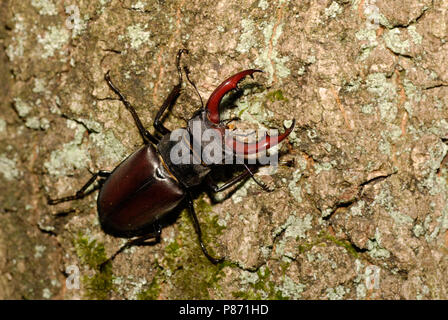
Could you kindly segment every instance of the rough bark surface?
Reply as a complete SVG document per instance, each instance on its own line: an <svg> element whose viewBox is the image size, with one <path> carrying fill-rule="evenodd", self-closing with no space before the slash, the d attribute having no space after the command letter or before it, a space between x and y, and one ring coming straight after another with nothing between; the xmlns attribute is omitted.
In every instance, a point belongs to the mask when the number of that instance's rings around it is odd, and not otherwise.
<svg viewBox="0 0 448 320"><path fill-rule="evenodd" d="M438 0L353 0L289 1L285 0L205 1L101 0L97 1L3 0L0 9L0 89L2 93L0 107L0 298L53 299L204 299L255 298L264 299L448 299L448 1ZM226 256L226 261L214 267L201 253L190 219L182 207L163 229L161 243L127 249L101 271L97 266L120 247L125 240L106 235L97 223L96 192L81 200L49 207L46 199L74 194L98 169L111 170L142 143L131 116L103 80L108 69L113 80L133 104L151 132L154 115L176 81L175 56L179 48L188 48L191 53L182 60L191 69L191 76L205 100L224 78L248 67L265 70L247 85L231 111L251 127L283 127L284 120L297 119L296 129L281 147L284 161L294 159L294 167L281 166L275 174L257 176L275 190L266 194L250 179L231 193L216 196L197 190L195 203L207 244L217 256ZM170 129L178 128L201 105L191 86L184 85L180 99L164 121Z"/></svg>

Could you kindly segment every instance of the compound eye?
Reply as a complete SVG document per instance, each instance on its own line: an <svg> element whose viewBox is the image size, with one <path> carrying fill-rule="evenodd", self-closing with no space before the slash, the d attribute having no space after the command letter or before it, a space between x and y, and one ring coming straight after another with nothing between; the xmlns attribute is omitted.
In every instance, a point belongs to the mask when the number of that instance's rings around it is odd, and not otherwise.
<svg viewBox="0 0 448 320"><path fill-rule="evenodd" d="M157 178L160 179L166 179L166 178L163 172L159 166L157 169L156 167L155 173Z"/></svg>

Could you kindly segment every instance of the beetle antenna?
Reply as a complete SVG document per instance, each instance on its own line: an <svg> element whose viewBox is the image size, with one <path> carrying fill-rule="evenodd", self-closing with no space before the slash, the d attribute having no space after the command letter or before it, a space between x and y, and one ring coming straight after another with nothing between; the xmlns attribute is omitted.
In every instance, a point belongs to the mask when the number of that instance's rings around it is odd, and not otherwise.
<svg viewBox="0 0 448 320"><path fill-rule="evenodd" d="M188 81L194 88L201 102L201 108L204 109L204 106L202 98L195 84L190 78L189 76L190 72L187 66L184 66L184 71L186 75Z"/></svg>
<svg viewBox="0 0 448 320"><path fill-rule="evenodd" d="M183 53L189 54L189 53L188 49L180 49L176 57L176 64L178 72L179 82L180 83L182 83L182 69L180 65L180 60ZM187 66L183 66L183 69L186 75L188 82L192 85L196 92L201 102L201 108L204 109L203 99L202 98L195 84L190 78L189 76L190 72Z"/></svg>
<svg viewBox="0 0 448 320"><path fill-rule="evenodd" d="M177 54L176 57L176 65L178 73L179 81L180 85L182 82L182 70L180 64L180 60L183 53L189 54L187 53L189 53L188 49L180 49Z"/></svg>

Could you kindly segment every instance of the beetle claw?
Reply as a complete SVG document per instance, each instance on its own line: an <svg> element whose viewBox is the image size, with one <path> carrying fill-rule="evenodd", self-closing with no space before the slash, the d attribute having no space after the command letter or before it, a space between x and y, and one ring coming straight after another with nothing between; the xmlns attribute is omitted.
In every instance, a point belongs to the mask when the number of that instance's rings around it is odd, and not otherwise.
<svg viewBox="0 0 448 320"><path fill-rule="evenodd" d="M235 89L239 89L237 85L245 76L250 75L253 79L253 73L258 72L264 72L257 69L249 69L240 72L230 77L221 83L213 92L210 96L208 101L206 105L206 109L208 112L208 117L211 122L218 124L220 119L219 112L219 105L224 95L231 90Z"/></svg>
<svg viewBox="0 0 448 320"><path fill-rule="evenodd" d="M255 154L264 150L266 150L278 144L284 140L291 133L294 128L295 124L295 119L293 119L291 126L285 130L285 132L279 135L272 137L266 134L266 136L260 140L254 143L247 143L241 142L233 138L225 140L226 145L233 149L236 154L243 155Z"/></svg>

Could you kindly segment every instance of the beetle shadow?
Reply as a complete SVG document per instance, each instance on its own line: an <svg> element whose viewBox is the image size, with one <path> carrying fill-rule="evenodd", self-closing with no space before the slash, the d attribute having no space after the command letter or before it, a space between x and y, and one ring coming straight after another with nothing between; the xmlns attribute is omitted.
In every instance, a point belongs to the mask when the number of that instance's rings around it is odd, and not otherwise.
<svg viewBox="0 0 448 320"><path fill-rule="evenodd" d="M233 164L235 165L223 165L215 167L211 176L215 183L221 183L229 180L234 177L243 173L247 170L243 165ZM210 188L206 188L205 192L209 198L212 204L218 204L223 202L227 200L233 196L247 181L250 177L250 175L239 182L225 190L216 193ZM222 195L224 196L217 196Z"/></svg>
<svg viewBox="0 0 448 320"><path fill-rule="evenodd" d="M246 166L239 164L232 165L221 165L216 167L212 172L212 177L214 182L216 183L228 181L234 177L247 171ZM241 181L232 186L228 190L224 190L218 193L213 192L209 187L206 192L213 205L214 204L218 204L223 202L227 200L233 196L252 176L248 176ZM294 167L295 163L294 158L286 161L279 160L278 167ZM249 165L251 171L255 174L257 173L259 169L263 168L270 165L261 164L257 161L255 165L253 164ZM278 151L278 159L285 155L286 155L290 152L286 150L284 151ZM225 195L221 197L218 197L215 195L225 193Z"/></svg>
<svg viewBox="0 0 448 320"><path fill-rule="evenodd" d="M159 219L158 222L159 223L162 230L167 226L175 224L181 214L183 210L187 209L188 211L188 207L185 200L183 200L180 205L179 205L174 209ZM163 238L163 233L162 236Z"/></svg>
<svg viewBox="0 0 448 320"><path fill-rule="evenodd" d="M116 237L121 238L125 238L129 239L133 238L146 236L150 234L156 234L158 229L163 230L166 226L174 224L178 218L180 214L187 206L183 200L177 207L164 215L158 219L156 223L153 222L147 225L140 228L140 229L127 232L117 232L113 230L109 230L103 226L101 226L102 230L107 234ZM142 246L151 246L161 242L156 240L156 235L154 238L150 238L141 243L135 245Z"/></svg>
<svg viewBox="0 0 448 320"><path fill-rule="evenodd" d="M240 99L243 95L245 90L246 90L262 89L266 87L262 85L254 82L255 83L247 83L241 86L237 89L231 91L224 96L220 104L220 113L224 110L230 110L235 109L239 106L236 105L237 100Z"/></svg>

